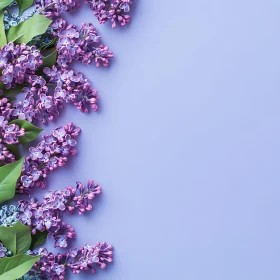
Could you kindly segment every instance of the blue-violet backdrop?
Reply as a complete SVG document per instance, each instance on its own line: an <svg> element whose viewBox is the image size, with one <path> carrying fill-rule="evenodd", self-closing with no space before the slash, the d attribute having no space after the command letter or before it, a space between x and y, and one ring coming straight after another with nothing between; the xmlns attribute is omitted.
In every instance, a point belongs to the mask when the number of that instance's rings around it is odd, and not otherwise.
<svg viewBox="0 0 280 280"><path fill-rule="evenodd" d="M104 271L99 270L96 276L85 274L68 276L71 280L91 277L97 280L161 280L179 279L184 280L279 280L280 244L280 149L280 36L280 2L275 0L181 0L177 1L157 0L135 0L131 23L127 28L112 30L110 24L100 26L89 8L85 6L71 15L71 22L80 26L83 21L92 22L96 25L105 44L109 45L116 56L109 69L75 65L75 70L83 71L100 93L100 113L86 115L69 106L59 119L49 125L47 130L72 121L83 129L79 140L77 157L64 168L59 169L50 176L48 181L53 189L61 189L69 185L75 185L76 180L95 179L103 188L103 194L95 202L95 210L85 215L68 219L69 223L74 225L78 235L77 246L105 239L115 247L114 263Z"/></svg>

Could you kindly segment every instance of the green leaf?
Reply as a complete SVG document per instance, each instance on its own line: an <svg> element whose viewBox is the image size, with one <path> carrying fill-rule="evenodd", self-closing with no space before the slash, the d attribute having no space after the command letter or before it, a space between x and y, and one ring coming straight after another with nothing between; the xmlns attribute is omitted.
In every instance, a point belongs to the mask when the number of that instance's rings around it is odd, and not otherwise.
<svg viewBox="0 0 280 280"><path fill-rule="evenodd" d="M40 47L41 54L45 49L46 49L52 46L55 46L55 44L58 38L56 37L52 39L49 43L45 45Z"/></svg>
<svg viewBox="0 0 280 280"><path fill-rule="evenodd" d="M7 90L2 82L0 82L0 89L4 90L3 91L3 95L0 96L2 97L6 97L15 93L21 93L22 91L22 87L24 86L20 85L17 85L16 87L8 89Z"/></svg>
<svg viewBox="0 0 280 280"><path fill-rule="evenodd" d="M13 0L0 0L0 10L1 10L11 4Z"/></svg>
<svg viewBox="0 0 280 280"><path fill-rule="evenodd" d="M30 270L37 260L39 260L41 256L33 256L22 254L11 257L0 258L0 280L13 280L19 278L29 271Z"/></svg>
<svg viewBox="0 0 280 280"><path fill-rule="evenodd" d="M38 73L42 72L44 68L44 67L48 67L52 68L52 66L56 64L57 55L57 51L55 49L53 52L46 56L41 60L43 60L43 64L37 69Z"/></svg>
<svg viewBox="0 0 280 280"><path fill-rule="evenodd" d="M47 56L42 59L43 61L43 62L42 66L45 67L51 67L56 63L57 55L57 51L55 50Z"/></svg>
<svg viewBox="0 0 280 280"><path fill-rule="evenodd" d="M19 15L20 15L27 9L33 5L33 0L16 0L17 3L19 8Z"/></svg>
<svg viewBox="0 0 280 280"><path fill-rule="evenodd" d="M16 159L19 159L20 157L18 146L19 145L13 144L11 145L5 145L8 150L9 151L14 155Z"/></svg>
<svg viewBox="0 0 280 280"><path fill-rule="evenodd" d="M4 15L4 10L0 10L0 47L1 47L7 44L6 34L5 33L5 29L3 21Z"/></svg>
<svg viewBox="0 0 280 280"><path fill-rule="evenodd" d="M32 238L31 247L30 245L30 250L32 250L36 247L42 244L44 244L48 235L48 231L46 230L42 232L38 231L36 231L36 233L30 238Z"/></svg>
<svg viewBox="0 0 280 280"><path fill-rule="evenodd" d="M30 227L22 224L19 220L14 226L10 227L8 227L0 226L0 239L4 246L5 247L9 250L15 255L24 253L30 248L31 242L31 236Z"/></svg>
<svg viewBox="0 0 280 280"><path fill-rule="evenodd" d="M23 161L24 158L21 158L20 160L13 163L4 165L5 166L0 167L0 203L1 203L10 199L14 197L15 193L17 179L18 179L21 173Z"/></svg>
<svg viewBox="0 0 280 280"><path fill-rule="evenodd" d="M20 128L24 128L25 132L24 136L19 137L19 143L22 144L30 142L36 139L41 131L43 131L43 129L37 127L25 120L16 119L8 123L11 124L15 124L19 126Z"/></svg>
<svg viewBox="0 0 280 280"><path fill-rule="evenodd" d="M32 40L32 38L38 35L45 33L48 27L52 21L44 16L39 14L36 14L31 17L15 26L12 26L9 30L7 36L8 42L23 43L27 43Z"/></svg>

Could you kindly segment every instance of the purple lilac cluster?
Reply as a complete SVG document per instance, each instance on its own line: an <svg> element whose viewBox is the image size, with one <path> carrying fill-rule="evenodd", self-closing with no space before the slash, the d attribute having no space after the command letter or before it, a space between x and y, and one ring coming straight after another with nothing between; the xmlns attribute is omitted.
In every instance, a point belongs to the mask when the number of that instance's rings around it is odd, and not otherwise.
<svg viewBox="0 0 280 280"><path fill-rule="evenodd" d="M6 89L17 86L15 84L21 84L25 82L36 85L37 81L35 71L43 62L41 53L33 46L31 47L24 44L19 45L15 45L11 42L3 46L0 50L0 69L2 70L2 74L0 80L4 85Z"/></svg>
<svg viewBox="0 0 280 280"><path fill-rule="evenodd" d="M14 124L9 124L4 120L3 116L0 116L0 134L2 138L1 141L1 143L8 144L8 145L13 144L17 144L19 143L19 139L18 138L24 135L24 128L20 128L18 125Z"/></svg>
<svg viewBox="0 0 280 280"><path fill-rule="evenodd" d="M91 24L83 24L81 29L79 30L73 25L66 26L65 20L57 19L52 25L58 36L57 48L58 54L56 66L44 69L44 77L35 74L35 70L42 64L42 56L38 50L23 44L14 46L12 42L0 49L0 68L2 64L3 69L1 78L6 88L14 87L18 84L26 83L31 84L22 89L25 98L23 101L17 100L12 103L12 106L8 107L6 111L2 110L2 116L6 113L9 117L23 119L32 122L38 120L45 124L59 114L59 109L63 108L63 102L72 102L81 112L88 112L90 107L96 112L98 108L97 103L98 98L96 89L92 88L87 79L80 73L75 74L68 67L72 60L77 60L83 63L91 64L93 61L98 68L101 65L108 66L109 60L113 55L106 46L97 44L101 37L97 35L96 30ZM49 90L51 86L55 86L54 94L49 94Z"/></svg>
<svg viewBox="0 0 280 280"><path fill-rule="evenodd" d="M57 105L53 96L48 94L48 88L45 84L46 82L41 76L40 79L43 86L39 88L34 86L30 87L23 87L22 91L24 95L24 101L16 100L12 103L13 109L10 114L15 118L26 120L32 123L36 120L40 121L44 124L46 124L48 120L53 120L54 117L59 115L58 109L59 109Z"/></svg>
<svg viewBox="0 0 280 280"><path fill-rule="evenodd" d="M118 22L121 26L124 26L130 22L130 16L128 15L132 1L130 0L86 0L86 1L90 6L90 8L94 11L94 15L97 16L99 23L103 24L107 22L107 21L111 21L112 25L112 28L116 28Z"/></svg>
<svg viewBox="0 0 280 280"><path fill-rule="evenodd" d="M59 127L55 129L51 135L47 135L43 136L43 140L35 147L30 148L30 155L25 158L23 165L22 174L17 184L17 191L20 193L29 193L30 190L37 187L44 188L46 184L46 178L48 174L59 166L63 166L66 162L69 155L75 155L76 151L74 148L77 143L75 139L80 133L80 128L70 123L63 127Z"/></svg>
<svg viewBox="0 0 280 280"><path fill-rule="evenodd" d="M60 247L64 248L67 247L67 240L77 237L76 236L74 229L62 221L62 214L67 213L72 214L77 211L80 214L92 210L92 206L90 202L95 196L101 193L101 187L90 179L85 186L78 181L76 188L68 187L63 191L59 191L49 192L45 195L42 203L38 203L32 198L26 201L19 201L19 220L24 224L29 225L33 234L34 234L38 231L42 232L48 230L48 238L52 238L55 240L54 247Z"/></svg>
<svg viewBox="0 0 280 280"><path fill-rule="evenodd" d="M132 5L132 0L85 0L85 3L90 5L90 8L94 11L94 15L98 18L99 23L103 24L110 20L112 28L116 28L118 23L122 26L124 26L130 22L130 17L129 13ZM67 12L71 11L75 8L80 7L80 0L35 0L36 7L39 13L40 13L51 19L55 19L59 17L63 12Z"/></svg>
<svg viewBox="0 0 280 280"><path fill-rule="evenodd" d="M23 136L24 132L24 129L20 129L17 125L12 126L12 127L8 125L8 121L10 120L11 108L12 105L6 97L0 99L0 166L2 166L6 164L11 163L15 161L15 156L10 152L6 146L7 144L11 144L11 141L18 143L18 138L19 136Z"/></svg>
<svg viewBox="0 0 280 280"><path fill-rule="evenodd" d="M98 108L97 103L98 97L97 92L90 84L81 72L76 74L71 70L63 69L63 70L53 66L52 69L46 67L44 70L47 78L56 85L53 95L48 95L48 87L44 85L44 86L39 89L35 87L24 87L22 91L25 97L23 101L15 100L12 104L11 116L14 118L23 119L32 123L36 120L40 121L44 124L55 117L59 115L59 109L63 108L64 101L68 103L70 102L74 103L79 110L83 112L88 112L88 107L90 107L96 112ZM45 79L43 79L45 85Z"/></svg>
<svg viewBox="0 0 280 280"><path fill-rule="evenodd" d="M19 143L19 137L23 136L24 134L24 129L15 124L9 124L11 109L11 104L7 98L1 98L0 101L0 155L0 161L3 161L7 163L12 161L14 158L12 154L8 152L9 151L5 148L4 144L10 145Z"/></svg>
<svg viewBox="0 0 280 280"><path fill-rule="evenodd" d="M54 116L58 115L57 107L52 96L48 95L48 88L46 84L46 81L42 76L36 75L35 71L43 64L41 52L33 46L31 47L24 44L18 45L14 45L13 43L9 43L0 49L0 68L2 68L2 75L0 78L6 89L13 88L18 84L26 84L31 86L24 87L22 91L25 95L24 101L15 100L11 105L5 98L1 99L0 104L1 116L5 118L4 122L16 118L28 120L29 122L33 122L36 118L44 123L48 120L52 120ZM16 130L15 126L12 130ZM12 127L9 128L11 131Z"/></svg>
<svg viewBox="0 0 280 280"><path fill-rule="evenodd" d="M88 112L88 107L91 107L96 112L98 108L97 103L98 98L97 94L97 90L93 89L87 79L80 73L75 74L72 70L66 70L60 71L57 67L53 66L52 68L44 68L44 73L49 76L49 80L57 85L54 90L54 98L56 106L62 107L64 102L71 102L82 112Z"/></svg>
<svg viewBox="0 0 280 280"><path fill-rule="evenodd" d="M61 19L57 19L51 26L59 38L56 45L57 53L58 51L57 65L62 68L66 68L74 60L90 65L93 61L97 67L109 65L109 59L113 58L113 54L108 47L100 43L101 36L98 36L96 28L91 24L83 23L80 29L74 25L67 25L65 21Z"/></svg>
<svg viewBox="0 0 280 280"><path fill-rule="evenodd" d="M97 266L103 269L105 269L108 263L112 262L112 246L104 242L102 244L98 242L95 246L91 246L86 243L81 249L73 248L71 249L64 254L58 253L60 254L54 255L53 253L49 253L46 248L41 248L38 253L42 256L32 268L28 273L26 278L21 279L32 279L28 277L37 277L36 279L43 279L47 280L56 279L61 280L65 279L66 269L69 268L74 274L78 274L82 271L90 270L94 274ZM37 255L37 252L32 252L32 251L28 253L31 255Z"/></svg>
<svg viewBox="0 0 280 280"><path fill-rule="evenodd" d="M54 19L60 16L60 14L64 12L68 12L76 8L80 7L80 1L78 0L35 0L34 2L36 5L37 10L42 14L51 19Z"/></svg>

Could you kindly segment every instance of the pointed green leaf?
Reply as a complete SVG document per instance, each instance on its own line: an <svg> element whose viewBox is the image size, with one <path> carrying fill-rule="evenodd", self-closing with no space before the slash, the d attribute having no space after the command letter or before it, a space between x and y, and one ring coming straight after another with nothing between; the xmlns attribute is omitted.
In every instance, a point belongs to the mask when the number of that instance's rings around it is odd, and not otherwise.
<svg viewBox="0 0 280 280"><path fill-rule="evenodd" d="M13 0L0 0L0 10L1 10L11 4Z"/></svg>
<svg viewBox="0 0 280 280"><path fill-rule="evenodd" d="M14 144L10 144L12 145L5 145L5 146L8 150L10 152L14 155L17 160L20 158L19 150L18 145Z"/></svg>
<svg viewBox="0 0 280 280"><path fill-rule="evenodd" d="M52 21L44 16L39 14L36 14L31 17L15 26L12 26L9 30L7 36L8 42L23 43L27 43L32 40L32 38L38 35L45 33L48 27Z"/></svg>
<svg viewBox="0 0 280 280"><path fill-rule="evenodd" d="M30 250L32 250L36 247L42 244L44 244L48 235L48 231L46 230L42 232L38 231L37 230L35 234L31 236L32 240L30 248Z"/></svg>
<svg viewBox="0 0 280 280"><path fill-rule="evenodd" d="M10 257L0 258L0 280L14 280L21 277L22 276L30 270L37 260L39 260L41 256L33 256L23 254Z"/></svg>
<svg viewBox="0 0 280 280"><path fill-rule="evenodd" d="M41 60L43 60L43 64L36 70L38 73L43 72L43 69L46 67L52 68L52 66L56 64L57 55L57 51L55 49L53 52L46 56Z"/></svg>
<svg viewBox="0 0 280 280"><path fill-rule="evenodd" d="M20 160L13 163L4 165L5 166L0 167L0 203L1 203L10 199L14 197L15 193L17 179L18 179L21 173L23 161L24 158L21 158Z"/></svg>
<svg viewBox="0 0 280 280"><path fill-rule="evenodd" d="M7 44L6 34L5 33L5 29L3 21L4 15L4 10L0 10L0 47L1 47Z"/></svg>
<svg viewBox="0 0 280 280"><path fill-rule="evenodd" d="M22 224L19 220L14 226L10 227L8 227L0 226L0 239L4 246L5 247L9 250L15 255L24 253L30 248L31 242L31 236L30 227Z"/></svg>
<svg viewBox="0 0 280 280"><path fill-rule="evenodd" d="M24 128L25 132L24 136L19 137L19 143L23 144L26 143L30 142L36 139L41 131L43 131L44 130L37 127L25 120L16 119L8 123L11 124L15 124L19 126L20 128Z"/></svg>
<svg viewBox="0 0 280 280"><path fill-rule="evenodd" d="M33 0L16 0L17 3L19 8L19 15L20 15L27 9L33 5Z"/></svg>

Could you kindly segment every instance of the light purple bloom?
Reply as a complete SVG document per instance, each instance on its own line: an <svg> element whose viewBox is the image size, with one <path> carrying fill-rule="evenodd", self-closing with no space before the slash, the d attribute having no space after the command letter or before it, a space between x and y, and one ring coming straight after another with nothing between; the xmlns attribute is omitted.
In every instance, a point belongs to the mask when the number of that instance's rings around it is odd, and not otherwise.
<svg viewBox="0 0 280 280"><path fill-rule="evenodd" d="M35 160L43 158L42 148L41 150L41 148L31 148L29 149L30 153L30 156L32 160Z"/></svg>

